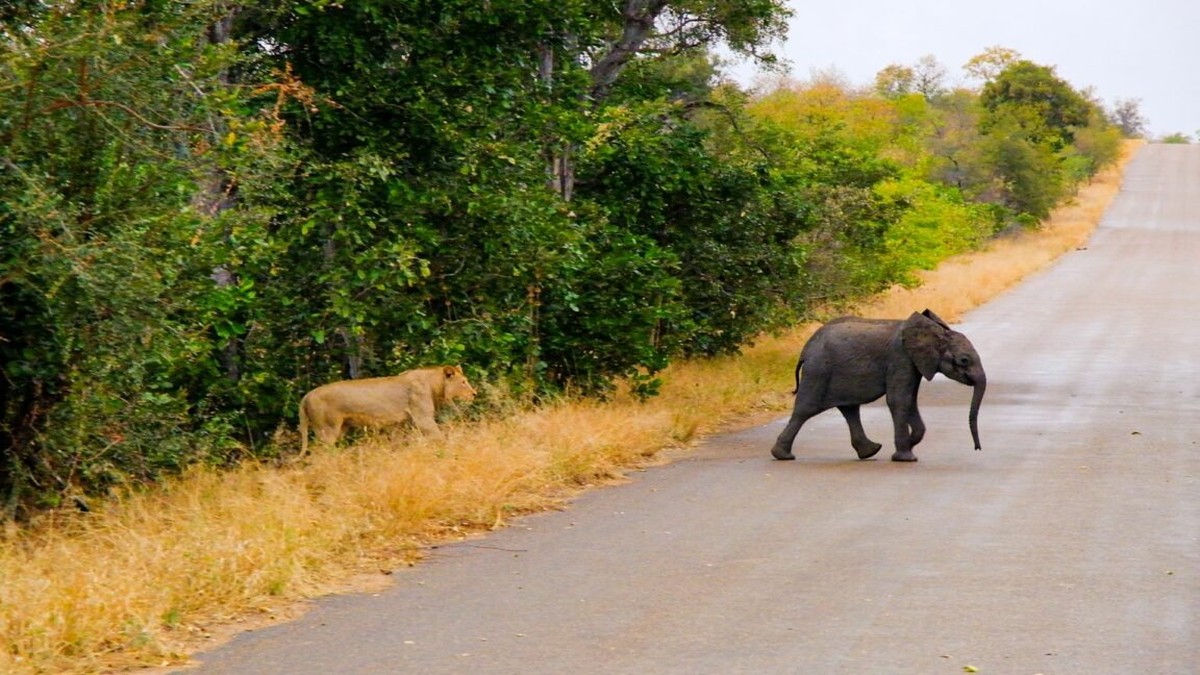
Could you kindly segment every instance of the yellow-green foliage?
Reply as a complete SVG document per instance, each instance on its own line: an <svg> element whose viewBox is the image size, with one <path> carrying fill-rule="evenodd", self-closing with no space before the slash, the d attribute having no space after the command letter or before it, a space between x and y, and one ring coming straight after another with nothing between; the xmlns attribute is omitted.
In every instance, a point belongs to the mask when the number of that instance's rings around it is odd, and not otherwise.
<svg viewBox="0 0 1200 675"><path fill-rule="evenodd" d="M811 83L784 82L772 91L751 102L747 109L753 116L771 121L801 138L832 133L847 144L878 149L888 145L913 121L912 114L917 111L909 100L900 107L893 101L857 92L836 81L820 80Z"/></svg>
<svg viewBox="0 0 1200 675"><path fill-rule="evenodd" d="M939 262L949 256L975 250L981 246L992 233L994 220L987 208L978 204L964 202L958 193L921 180L907 177L899 179L883 181L875 186L876 194L890 202L907 204L907 208L885 234L886 260L900 279L909 279L911 269L931 269Z"/></svg>

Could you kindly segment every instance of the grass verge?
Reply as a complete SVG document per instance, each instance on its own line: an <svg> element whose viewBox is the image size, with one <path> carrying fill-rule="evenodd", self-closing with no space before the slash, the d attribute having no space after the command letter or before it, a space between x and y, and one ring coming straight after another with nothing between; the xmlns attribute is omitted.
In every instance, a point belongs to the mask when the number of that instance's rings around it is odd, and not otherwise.
<svg viewBox="0 0 1200 675"><path fill-rule="evenodd" d="M740 356L679 363L665 371L663 394L644 403L622 396L608 403L568 402L476 423L447 425L445 440L369 440L343 450L315 454L302 464L283 468L247 464L227 473L199 469L155 488L116 496L86 514L54 513L27 527L7 526L0 541L0 673L72 673L106 671L184 662L188 654L247 622L289 617L304 598L345 589L351 579L386 579L386 570L418 560L422 546L501 526L515 515L559 507L582 487L618 481L624 471L660 460L664 449L682 447L723 427L787 410L795 357L815 325L760 339ZM1081 189L1074 202L1055 211L1041 229L993 242L986 250L952 259L924 275L918 288L896 287L855 309L858 315L900 317L929 306L948 320L992 298L1086 240L1118 190L1121 172L1138 145L1129 144L1121 162Z"/></svg>

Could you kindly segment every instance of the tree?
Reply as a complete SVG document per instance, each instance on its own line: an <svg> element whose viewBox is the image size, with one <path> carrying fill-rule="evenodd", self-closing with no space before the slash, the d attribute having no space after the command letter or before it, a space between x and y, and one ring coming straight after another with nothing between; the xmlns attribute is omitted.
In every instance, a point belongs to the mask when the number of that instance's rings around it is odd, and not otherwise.
<svg viewBox="0 0 1200 675"><path fill-rule="evenodd" d="M875 91L883 97L893 99L912 93L919 93L928 101L945 94L947 71L931 54L920 58L914 66L890 65L877 73L875 80Z"/></svg>
<svg viewBox="0 0 1200 675"><path fill-rule="evenodd" d="M987 131L980 139L985 165L1003 180L998 200L1006 208L1023 224L1033 225L1048 216L1050 211L1064 195L1068 184L1060 169L1059 156L1051 143L1034 139L1025 132L1026 121L1009 110L1002 110L990 116Z"/></svg>
<svg viewBox="0 0 1200 675"><path fill-rule="evenodd" d="M1145 135L1148 122L1141 112L1140 105L1140 99L1119 99L1114 102L1110 115L1113 122L1121 131L1126 138L1141 138Z"/></svg>
<svg viewBox="0 0 1200 675"><path fill-rule="evenodd" d="M636 240L599 235L605 217L580 200L576 180L596 180L576 168L583 147L610 107L637 107L644 99L683 98L684 108L668 108L658 123L669 133L704 99L712 71L704 56L717 39L744 53L770 58L764 47L785 28L786 8L776 0L741 0L734 2L629 0L617 6L551 0L479 3L466 0L438 2L435 22L428 2L362 2L351 4L283 3L243 21L244 44L261 50L256 59L290 66L299 78L332 104L291 111L297 141L313 149L314 159L296 179L294 198L306 215L278 230L297 254L322 262L303 299L318 330L298 343L321 356L311 373L322 380L342 370L333 366L358 352L367 370L397 368L414 359L464 357L500 368L519 366L530 383L549 373L554 384L568 381L579 372L565 350L547 351L548 343L579 345L582 336L552 335L549 330L571 331L579 322L548 322L575 290L569 284L595 282L579 271L591 262L614 272L617 261L642 270L663 251L646 248L635 261ZM642 356L613 331L593 331L587 349L607 355L606 333L625 355ZM625 373L630 365L605 357L588 366L587 379ZM626 295L632 288L610 284L604 287L619 297L596 299L605 308L645 302ZM354 346L317 340L340 334L355 336ZM552 166L554 191L544 189L547 166ZM587 200L603 199L589 188ZM591 246L591 237L610 244Z"/></svg>
<svg viewBox="0 0 1200 675"><path fill-rule="evenodd" d="M792 13L781 0L740 0L736 2L712 2L708 0L624 0L623 4L611 6L615 13L602 15L609 26L600 42L586 49L593 100L603 100L626 65L637 57L671 58L708 50L711 45L725 42L734 52L772 63L776 57L763 49L771 42L781 37L786 30L786 20Z"/></svg>
<svg viewBox="0 0 1200 675"><path fill-rule="evenodd" d="M1039 65L1029 61L1015 61L984 85L979 101L991 116L1002 115L1016 121L1033 142L1047 141L1057 150L1072 142L1074 129L1088 125L1094 106L1067 83L1055 75L1053 67ZM984 128L989 124L985 118Z"/></svg>
<svg viewBox="0 0 1200 675"><path fill-rule="evenodd" d="M913 68L897 64L890 64L876 74L874 86L876 93L886 98L892 99L912 93L916 87L917 76Z"/></svg>
<svg viewBox="0 0 1200 675"><path fill-rule="evenodd" d="M674 278L678 281L679 310L660 324L658 336L688 354L735 353L747 339L786 316L794 287L790 281L800 275L789 243L806 224L802 212L784 193L793 177L772 172L770 161L743 151L741 156L718 156L711 147L709 126L719 124L719 117L705 123L679 116L680 105L645 103L640 106L609 110L600 135L589 142L581 158L580 196L601 206L614 229L649 241L671 257Z"/></svg>
<svg viewBox="0 0 1200 675"><path fill-rule="evenodd" d="M1002 72L1011 65L1022 59L1021 54L1015 50L997 45L988 48L983 52L971 58L963 67L968 76L985 84L993 80Z"/></svg>
<svg viewBox="0 0 1200 675"><path fill-rule="evenodd" d="M205 186L214 174L231 171L253 185L274 167L268 159L275 138L251 89L233 90L222 80L232 56L205 37L218 4L201 2L161 6L38 6L4 27L0 74L0 269L0 488L7 496L2 512L9 515L36 498L48 503L77 486L101 487L131 477L149 477L205 457L216 462L232 443L228 416L213 407L222 376L216 364L221 330L239 331L216 306L248 288L217 289L209 275L227 259L226 227L237 226L244 241L255 241L255 218L225 221L206 208Z"/></svg>
<svg viewBox="0 0 1200 675"><path fill-rule="evenodd" d="M931 55L926 55L920 58L912 70L914 75L913 89L921 94L928 100L932 100L944 94L946 90L945 82L947 75L947 69Z"/></svg>
<svg viewBox="0 0 1200 675"><path fill-rule="evenodd" d="M1003 178L996 173L995 166L988 163L984 149L980 122L983 111L975 94L967 89L958 89L938 101L931 112L932 121L929 132L923 137L924 146L931 156L927 165L927 176L934 181L958 188L967 199L984 203L1000 203L1004 187Z"/></svg>

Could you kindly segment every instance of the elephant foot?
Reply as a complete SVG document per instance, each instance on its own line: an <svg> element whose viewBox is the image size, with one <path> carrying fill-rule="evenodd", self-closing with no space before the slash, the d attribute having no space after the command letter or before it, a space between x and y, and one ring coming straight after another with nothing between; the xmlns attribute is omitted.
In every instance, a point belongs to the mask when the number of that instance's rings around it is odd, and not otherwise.
<svg viewBox="0 0 1200 675"><path fill-rule="evenodd" d="M776 460L793 460L796 458L789 449L784 448L778 447L773 448L771 453Z"/></svg>
<svg viewBox="0 0 1200 675"><path fill-rule="evenodd" d="M878 453L882 449L882 444L869 441L865 444L855 446L856 453L860 459L869 459Z"/></svg>
<svg viewBox="0 0 1200 675"><path fill-rule="evenodd" d="M915 462L919 459L913 454L911 450L906 451L896 451L892 456L892 461L901 462Z"/></svg>

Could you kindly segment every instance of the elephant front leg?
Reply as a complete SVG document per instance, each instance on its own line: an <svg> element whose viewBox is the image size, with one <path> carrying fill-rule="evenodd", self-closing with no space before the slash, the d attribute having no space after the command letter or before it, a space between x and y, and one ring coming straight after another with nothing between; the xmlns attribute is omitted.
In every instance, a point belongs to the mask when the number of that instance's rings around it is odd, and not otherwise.
<svg viewBox="0 0 1200 675"><path fill-rule="evenodd" d="M848 425L850 433L852 446L860 459L868 459L878 453L883 446L879 443L875 442L868 438L862 425L860 415L860 405L847 405L838 407Z"/></svg>
<svg viewBox="0 0 1200 675"><path fill-rule="evenodd" d="M919 460L913 452L913 447L922 440L925 432L925 426L914 402L906 404L889 405L893 417L895 445L896 450L891 459L898 462L915 462Z"/></svg>

